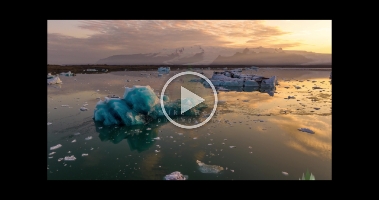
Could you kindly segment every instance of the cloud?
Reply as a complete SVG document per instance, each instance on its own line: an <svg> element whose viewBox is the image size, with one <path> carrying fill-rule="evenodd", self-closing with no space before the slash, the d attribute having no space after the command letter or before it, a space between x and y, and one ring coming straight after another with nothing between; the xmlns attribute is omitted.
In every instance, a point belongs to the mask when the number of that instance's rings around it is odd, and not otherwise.
<svg viewBox="0 0 379 200"><path fill-rule="evenodd" d="M79 22L79 28L90 31L94 33L86 38L77 38L55 33L48 33L48 58L49 62L59 64L64 62L69 63L81 62L82 63L94 63L98 60L113 55L139 53L147 53L158 52L162 49L179 48L185 46L201 45L204 46L218 46L233 47L246 45L245 40L249 44L255 44L259 46L265 46L269 45L270 39L290 33L280 30L279 28L266 25L263 21L241 20L85 20ZM298 45L298 43L289 43L281 46L281 47Z"/></svg>

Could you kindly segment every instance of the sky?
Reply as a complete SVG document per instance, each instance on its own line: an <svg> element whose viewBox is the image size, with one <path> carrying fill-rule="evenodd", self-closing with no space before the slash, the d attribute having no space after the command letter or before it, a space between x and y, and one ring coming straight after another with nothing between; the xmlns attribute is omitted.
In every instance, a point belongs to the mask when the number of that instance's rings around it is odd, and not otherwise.
<svg viewBox="0 0 379 200"><path fill-rule="evenodd" d="M48 64L92 64L101 59L114 55L141 53L156 53L163 49L174 49L189 46L199 45L204 46L212 46L230 48L255 48L261 46L267 48L281 48L284 50L300 50L318 53L326 53L331 54L331 20L47 20Z"/></svg>

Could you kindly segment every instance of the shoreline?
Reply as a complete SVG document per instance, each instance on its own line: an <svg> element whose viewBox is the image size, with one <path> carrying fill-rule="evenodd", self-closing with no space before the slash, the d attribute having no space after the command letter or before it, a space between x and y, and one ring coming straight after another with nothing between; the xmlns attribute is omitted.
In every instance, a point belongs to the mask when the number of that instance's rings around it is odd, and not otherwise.
<svg viewBox="0 0 379 200"><path fill-rule="evenodd" d="M90 74L91 73L105 73L113 71L154 71L161 67L169 67L173 70L181 69L179 70L188 69L209 69L207 68L213 69L234 68L247 68L253 66L261 68L266 68L301 69L313 68L326 69L331 69L333 65L328 65L47 65L47 73L57 74L70 71L73 73L81 74L82 73ZM89 69L93 69L98 71L86 71Z"/></svg>

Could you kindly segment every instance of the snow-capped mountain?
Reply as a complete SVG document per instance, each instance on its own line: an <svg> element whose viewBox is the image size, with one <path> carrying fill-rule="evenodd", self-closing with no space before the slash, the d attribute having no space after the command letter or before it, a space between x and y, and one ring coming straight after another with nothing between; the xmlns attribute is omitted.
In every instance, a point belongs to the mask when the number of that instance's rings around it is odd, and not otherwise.
<svg viewBox="0 0 379 200"><path fill-rule="evenodd" d="M248 65L278 65L291 64L296 65L319 64L331 64L331 54L324 54L302 51L294 51L271 48L265 48L261 47L255 48L234 48L210 46L201 46L198 45L194 46L184 47L173 49L162 49L161 51L153 53L143 54L115 55L98 61L97 64L122 65L231 65L235 64Z"/></svg>

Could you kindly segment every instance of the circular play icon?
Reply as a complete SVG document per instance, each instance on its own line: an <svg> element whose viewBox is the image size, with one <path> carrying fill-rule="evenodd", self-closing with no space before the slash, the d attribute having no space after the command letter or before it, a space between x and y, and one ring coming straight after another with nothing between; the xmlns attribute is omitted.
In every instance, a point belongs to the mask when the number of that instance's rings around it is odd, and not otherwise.
<svg viewBox="0 0 379 200"><path fill-rule="evenodd" d="M168 80L165 84L162 90L160 100L162 111L163 113L170 122L177 126L181 128L190 129L198 128L208 122L212 118L216 111L218 99L217 96L217 92L214 86L210 80L208 78L201 74L196 72L186 71L188 72L182 72L175 75ZM212 89L214 96L214 104L213 109L210 114L205 120L200 123L191 126L180 124L174 121L167 113L164 107L164 94L168 85L175 79L184 75L193 75L198 76L203 79L209 84ZM180 92L181 105L180 114L182 114L187 111L201 103L205 101L206 100L197 95L186 88L182 86L181 87Z"/></svg>

